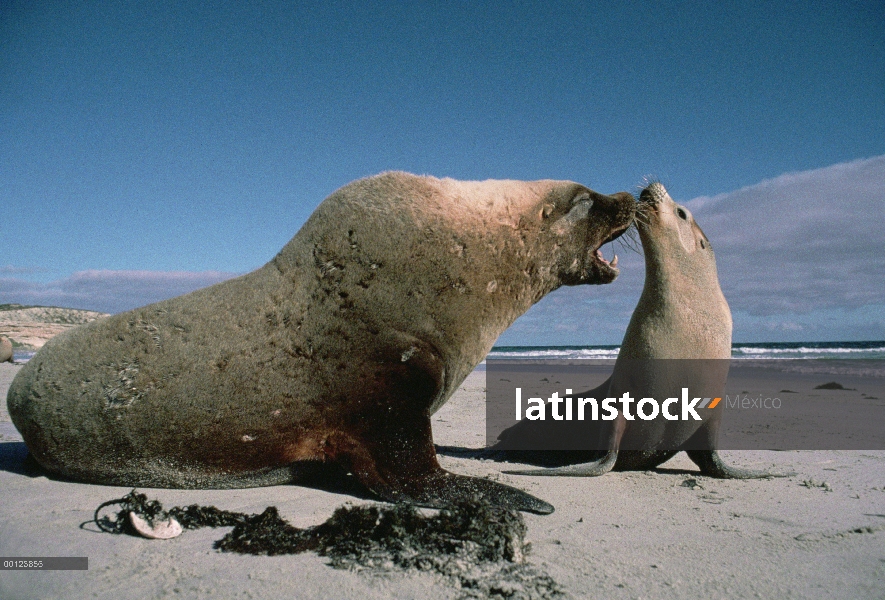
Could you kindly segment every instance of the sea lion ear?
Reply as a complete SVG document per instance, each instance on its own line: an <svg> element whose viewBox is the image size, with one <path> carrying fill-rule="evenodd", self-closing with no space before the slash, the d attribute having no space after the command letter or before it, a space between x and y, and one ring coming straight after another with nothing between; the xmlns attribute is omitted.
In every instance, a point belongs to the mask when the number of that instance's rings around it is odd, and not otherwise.
<svg viewBox="0 0 885 600"><path fill-rule="evenodd" d="M593 200L588 192L583 192L576 195L572 200L571 207L568 212L555 222L551 227L551 231L558 235L564 235L570 232L575 225L588 217L593 204Z"/></svg>
<svg viewBox="0 0 885 600"><path fill-rule="evenodd" d="M702 249L712 250L709 240L700 227L696 222L693 224L696 231L696 235L699 244Z"/></svg>

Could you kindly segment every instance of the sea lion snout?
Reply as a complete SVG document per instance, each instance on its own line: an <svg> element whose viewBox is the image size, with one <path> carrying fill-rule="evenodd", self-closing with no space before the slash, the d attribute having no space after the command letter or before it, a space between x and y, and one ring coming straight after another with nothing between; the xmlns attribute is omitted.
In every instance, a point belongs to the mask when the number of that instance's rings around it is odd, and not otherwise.
<svg viewBox="0 0 885 600"><path fill-rule="evenodd" d="M662 184L655 182L643 189L639 197L639 206L638 211L643 214L647 214L651 212L656 212L660 214L671 213L684 222L694 223L690 211L684 206L677 204L671 197L666 189ZM639 220L640 224L644 221Z"/></svg>
<svg viewBox="0 0 885 600"><path fill-rule="evenodd" d="M666 190L662 184L656 182L649 185L642 190L639 196L639 202L645 204L655 205L664 200L666 196Z"/></svg>
<svg viewBox="0 0 885 600"><path fill-rule="evenodd" d="M657 245L667 244L670 239L676 240L686 253L693 253L698 250L711 251L709 240L697 224L688 208L675 202L662 184L656 182L647 186L640 194L636 222L647 260L649 256L649 250ZM661 233L649 236L649 231L655 228L659 229ZM672 233L666 236L665 231ZM656 250L657 255L663 253Z"/></svg>
<svg viewBox="0 0 885 600"><path fill-rule="evenodd" d="M593 203L593 208L597 210L601 217L609 217L613 231L619 235L632 224L636 209L636 200L634 196L628 192L623 191L610 195L605 195L593 192L590 197Z"/></svg>
<svg viewBox="0 0 885 600"><path fill-rule="evenodd" d="M636 199L630 192L622 191L609 196L601 196L600 200L603 210L608 212L611 216L612 224L612 229L611 234L601 243L603 245L615 240L627 231L634 223L638 207Z"/></svg>

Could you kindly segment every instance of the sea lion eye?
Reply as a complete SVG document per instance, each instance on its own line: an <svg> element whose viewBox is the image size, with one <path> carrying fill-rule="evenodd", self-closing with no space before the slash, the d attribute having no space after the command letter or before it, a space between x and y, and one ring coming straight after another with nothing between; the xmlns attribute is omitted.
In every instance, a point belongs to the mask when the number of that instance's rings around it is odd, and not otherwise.
<svg viewBox="0 0 885 600"><path fill-rule="evenodd" d="M687 215L685 211L681 208L677 208L677 214L681 219L686 220L687 220Z"/></svg>
<svg viewBox="0 0 885 600"><path fill-rule="evenodd" d="M573 197L571 204L573 206L579 203L584 202L590 202L592 206L592 201L589 193L583 192Z"/></svg>

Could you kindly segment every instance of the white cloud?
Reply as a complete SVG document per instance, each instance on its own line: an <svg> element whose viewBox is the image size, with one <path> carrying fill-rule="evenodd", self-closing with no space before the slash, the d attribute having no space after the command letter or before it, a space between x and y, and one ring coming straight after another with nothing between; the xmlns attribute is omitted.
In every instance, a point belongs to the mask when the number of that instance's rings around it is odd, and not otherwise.
<svg viewBox="0 0 885 600"><path fill-rule="evenodd" d="M719 196L697 198L686 203L710 239L715 251L723 290L733 309L755 316L801 314L831 308L852 309L885 302L885 229L882 225L885 187L885 155L876 158L850 162L812 171L788 174Z"/></svg>
<svg viewBox="0 0 885 600"><path fill-rule="evenodd" d="M729 193L685 201L715 249L721 286L734 314L734 341L805 341L885 339L885 155L804 172L790 173ZM613 283L604 287L586 286L554 292L517 321L501 338L500 344L553 345L619 343L639 296L644 276L642 261L629 252L620 251L623 274Z"/></svg>
<svg viewBox="0 0 885 600"><path fill-rule="evenodd" d="M64 279L47 283L38 283L12 278L0 278L0 303L14 303L30 305L46 305L85 309L113 313L120 312L176 296L232 278L237 274L213 271L197 272L114 271L107 270L90 270L75 273Z"/></svg>

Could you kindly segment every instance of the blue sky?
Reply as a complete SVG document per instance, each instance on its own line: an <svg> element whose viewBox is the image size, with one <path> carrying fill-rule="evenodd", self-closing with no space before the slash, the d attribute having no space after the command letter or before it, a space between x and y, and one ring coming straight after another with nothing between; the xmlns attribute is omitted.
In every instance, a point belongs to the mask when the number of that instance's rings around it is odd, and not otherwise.
<svg viewBox="0 0 885 600"><path fill-rule="evenodd" d="M884 339L885 323L882 220L884 180L885 108L885 13L880 2L752 2L262 3L34 3L0 2L0 240L0 302L65 305L116 312L191 290L263 265L285 244L324 197L353 179L391 169L466 179L571 179L605 193L634 189L649 173L662 179L678 201L688 202L716 248L724 290L734 310L736 341ZM632 256L613 285L556 291L504 334L502 344L618 343L642 285L642 261Z"/></svg>

